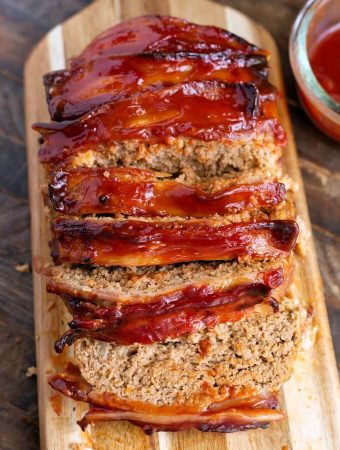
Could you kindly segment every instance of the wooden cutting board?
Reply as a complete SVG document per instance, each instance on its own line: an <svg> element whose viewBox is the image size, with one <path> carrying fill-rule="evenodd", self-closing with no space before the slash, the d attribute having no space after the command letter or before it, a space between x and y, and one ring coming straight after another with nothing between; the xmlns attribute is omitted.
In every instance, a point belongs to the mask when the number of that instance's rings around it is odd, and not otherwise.
<svg viewBox="0 0 340 450"><path fill-rule="evenodd" d="M25 97L27 145L29 173L33 263L36 267L49 260L48 236L50 227L45 216L40 187L44 182L44 173L37 160L38 136L31 128L32 122L49 120L42 81L43 73L64 68L67 60L80 52L98 34L109 27L128 18L144 14L167 14L185 18L194 22L226 28L270 52L272 69L271 80L279 89L282 94L279 106L281 119L288 135L288 143L284 161L287 172L299 188L295 195L297 210L304 223L302 231L305 243L305 255L297 255L298 265L292 295L307 305L313 305L315 313L314 328L296 363L294 376L282 387L281 406L286 413L286 418L283 422L272 425L269 429L230 434L204 433L193 431L174 433L158 433L151 437L146 436L141 430L127 423L102 424L93 426L83 433L75 423L87 408L56 393L47 385L47 375L63 367L68 355L57 356L53 349L55 339L64 331L68 317L62 302L56 297L45 292L45 280L37 270L34 275L35 323L38 378L41 448L51 450L85 450L89 449L112 450L118 449L199 450L340 450L340 415L338 378L320 277L293 136L285 98L279 55L274 41L267 31L236 10L205 0L98 0L72 18L51 30L35 48L26 62L25 71Z"/></svg>

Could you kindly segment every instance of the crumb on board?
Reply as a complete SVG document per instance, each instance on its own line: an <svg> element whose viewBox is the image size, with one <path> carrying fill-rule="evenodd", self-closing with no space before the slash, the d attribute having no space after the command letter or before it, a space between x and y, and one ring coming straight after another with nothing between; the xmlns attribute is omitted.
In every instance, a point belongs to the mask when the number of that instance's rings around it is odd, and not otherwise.
<svg viewBox="0 0 340 450"><path fill-rule="evenodd" d="M306 326L302 336L301 349L307 351L312 348L315 344L316 343L319 331L319 327L316 325L312 325L312 323L308 321L307 326Z"/></svg>
<svg viewBox="0 0 340 450"><path fill-rule="evenodd" d="M31 268L30 264L26 263L21 263L23 264L18 264L15 266L15 270L18 272L23 273L29 273L31 272Z"/></svg>
<svg viewBox="0 0 340 450"><path fill-rule="evenodd" d="M287 191L290 191L294 193L298 192L300 188L299 184L292 179L289 175L286 174L281 178L281 182L285 184L285 187Z"/></svg>
<svg viewBox="0 0 340 450"><path fill-rule="evenodd" d="M26 377L31 377L35 375L37 375L37 368L35 366L31 366L30 368L29 366L26 372Z"/></svg>
<svg viewBox="0 0 340 450"><path fill-rule="evenodd" d="M300 255L301 256L305 256L308 248L308 241L311 237L311 232L309 228L307 226L305 222L300 215L297 215L296 220L300 229L296 247L296 253Z"/></svg>

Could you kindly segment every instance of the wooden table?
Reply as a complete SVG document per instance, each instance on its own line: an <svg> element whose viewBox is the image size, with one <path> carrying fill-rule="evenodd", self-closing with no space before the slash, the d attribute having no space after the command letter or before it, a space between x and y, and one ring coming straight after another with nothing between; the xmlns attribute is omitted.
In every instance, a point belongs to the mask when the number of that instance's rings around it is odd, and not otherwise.
<svg viewBox="0 0 340 450"><path fill-rule="evenodd" d="M38 449L38 427L35 377L26 377L27 368L34 366L34 342L31 275L16 270L16 265L30 262L29 223L24 133L22 72L23 64L31 47L54 25L88 4L89 0L0 0L0 105L0 143L1 147L0 184L1 211L0 216L0 268L1 313L0 318L1 391L0 396L0 446L2 450ZM278 0L271 2L264 0L226 0L221 2L237 8L264 25L276 39L280 49L284 68L288 97L308 200L321 269L324 281L326 297L337 355L340 360L340 304L338 300L340 295L340 173L340 146L324 136L311 124L297 101L292 74L289 67L287 50L289 30L296 15L304 0Z"/></svg>

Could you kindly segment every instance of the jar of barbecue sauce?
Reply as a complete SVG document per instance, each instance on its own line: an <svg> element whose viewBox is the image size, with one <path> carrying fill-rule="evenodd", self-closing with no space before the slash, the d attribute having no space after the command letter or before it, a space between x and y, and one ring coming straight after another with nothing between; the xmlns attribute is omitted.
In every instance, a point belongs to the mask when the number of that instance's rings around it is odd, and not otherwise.
<svg viewBox="0 0 340 450"><path fill-rule="evenodd" d="M340 142L340 0L310 0L300 12L294 24L290 38L290 59L292 68L296 81L301 102L308 115L319 128L334 139Z"/></svg>

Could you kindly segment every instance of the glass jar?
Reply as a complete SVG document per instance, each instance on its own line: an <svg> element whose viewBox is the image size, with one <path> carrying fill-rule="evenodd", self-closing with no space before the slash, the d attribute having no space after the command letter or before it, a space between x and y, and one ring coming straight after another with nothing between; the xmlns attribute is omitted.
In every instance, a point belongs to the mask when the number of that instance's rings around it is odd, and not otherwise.
<svg viewBox="0 0 340 450"><path fill-rule="evenodd" d="M318 81L312 69L310 62L310 52L316 42L320 37L321 34L340 23L340 0L309 0L299 14L295 22L290 36L289 51L291 65L297 85L298 91L302 105L314 123L323 131L331 137L340 142L340 104L328 94ZM334 58L340 58L340 47L339 54L334 56Z"/></svg>

